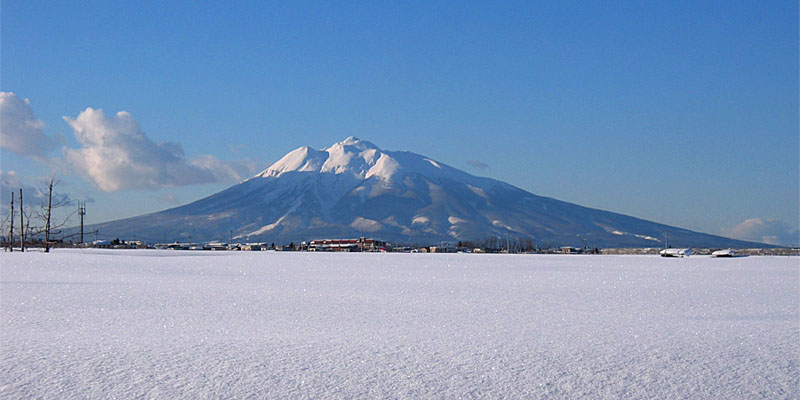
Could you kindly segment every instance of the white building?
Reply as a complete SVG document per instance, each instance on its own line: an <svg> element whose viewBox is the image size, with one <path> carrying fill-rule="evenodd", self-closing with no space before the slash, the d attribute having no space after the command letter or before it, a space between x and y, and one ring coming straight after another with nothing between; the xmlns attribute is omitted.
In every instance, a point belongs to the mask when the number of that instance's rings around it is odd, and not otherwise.
<svg viewBox="0 0 800 400"><path fill-rule="evenodd" d="M691 249L685 248L668 248L660 251L659 253L661 257L687 257L691 255Z"/></svg>

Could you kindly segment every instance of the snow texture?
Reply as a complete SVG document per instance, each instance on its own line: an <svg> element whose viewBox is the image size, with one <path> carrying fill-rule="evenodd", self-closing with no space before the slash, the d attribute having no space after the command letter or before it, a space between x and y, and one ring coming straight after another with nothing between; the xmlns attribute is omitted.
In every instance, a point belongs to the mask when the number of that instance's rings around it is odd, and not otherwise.
<svg viewBox="0 0 800 400"><path fill-rule="evenodd" d="M3 399L32 398L721 398L796 398L800 397L799 259L774 257L665 259L651 256L540 256L449 254L354 254L253 252L85 251L56 249L54 253L0 254L2 333L0 395Z"/></svg>

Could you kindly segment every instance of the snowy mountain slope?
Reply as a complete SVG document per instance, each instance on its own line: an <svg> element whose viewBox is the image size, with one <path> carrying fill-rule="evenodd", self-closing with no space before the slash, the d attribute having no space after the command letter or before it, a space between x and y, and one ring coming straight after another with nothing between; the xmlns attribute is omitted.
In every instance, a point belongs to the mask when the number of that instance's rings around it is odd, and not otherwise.
<svg viewBox="0 0 800 400"><path fill-rule="evenodd" d="M706 247L754 246L754 244L695 232L535 195L513 186L493 179L478 177L415 153L383 150L367 141L351 137L322 150L301 147L289 153L256 176L216 194L183 206L151 214L95 225L90 230L99 229L102 237L139 238L150 241L190 241L227 240L232 231L235 238L242 241L263 241L281 243L318 238L353 237L361 234L390 241L412 243L435 243L441 241L475 240L510 235L516 238L533 239L537 244L566 245L660 247L668 230L671 245Z"/></svg>

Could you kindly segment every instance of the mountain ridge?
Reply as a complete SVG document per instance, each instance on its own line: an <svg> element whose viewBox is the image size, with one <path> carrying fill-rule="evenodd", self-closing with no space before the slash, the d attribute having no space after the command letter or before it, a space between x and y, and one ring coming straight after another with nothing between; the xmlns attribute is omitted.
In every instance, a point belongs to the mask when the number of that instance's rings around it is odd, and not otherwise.
<svg viewBox="0 0 800 400"><path fill-rule="evenodd" d="M452 242L510 235L542 244L608 247L662 247L665 232L669 232L671 245L690 247L763 247L767 245L741 241L692 231L612 212L590 208L531 193L510 184L490 178L476 176L413 152L383 150L371 142L352 137L319 150L304 146L295 149L256 175L238 184L207 197L182 206L144 215L90 226L90 230L99 229L102 235L124 238L134 235L149 241L197 241L226 240L232 235L237 241L284 242L339 237L352 237L362 234L393 242L422 243Z"/></svg>

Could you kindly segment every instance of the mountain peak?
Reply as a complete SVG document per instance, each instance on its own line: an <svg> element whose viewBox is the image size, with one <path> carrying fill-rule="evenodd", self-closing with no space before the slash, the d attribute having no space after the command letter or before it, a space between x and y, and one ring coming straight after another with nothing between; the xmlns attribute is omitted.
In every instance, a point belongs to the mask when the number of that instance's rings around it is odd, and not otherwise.
<svg viewBox="0 0 800 400"><path fill-rule="evenodd" d="M355 144L359 142L360 140L360 139L354 136L349 136L343 141L339 143L341 143L347 145Z"/></svg>
<svg viewBox="0 0 800 400"><path fill-rule="evenodd" d="M321 150L316 150L306 146L295 149L263 171L256 177L277 177L288 172L313 172L338 174L349 174L358 179L366 179L374 176L389 179L398 168L397 162L388 154L369 141L359 139L354 136L350 136L344 140Z"/></svg>
<svg viewBox="0 0 800 400"><path fill-rule="evenodd" d="M368 141L360 139L354 136L350 136L345 139L330 146L322 150L329 150L335 148L353 147L359 150L366 150L371 149L380 151L381 149L374 144Z"/></svg>

